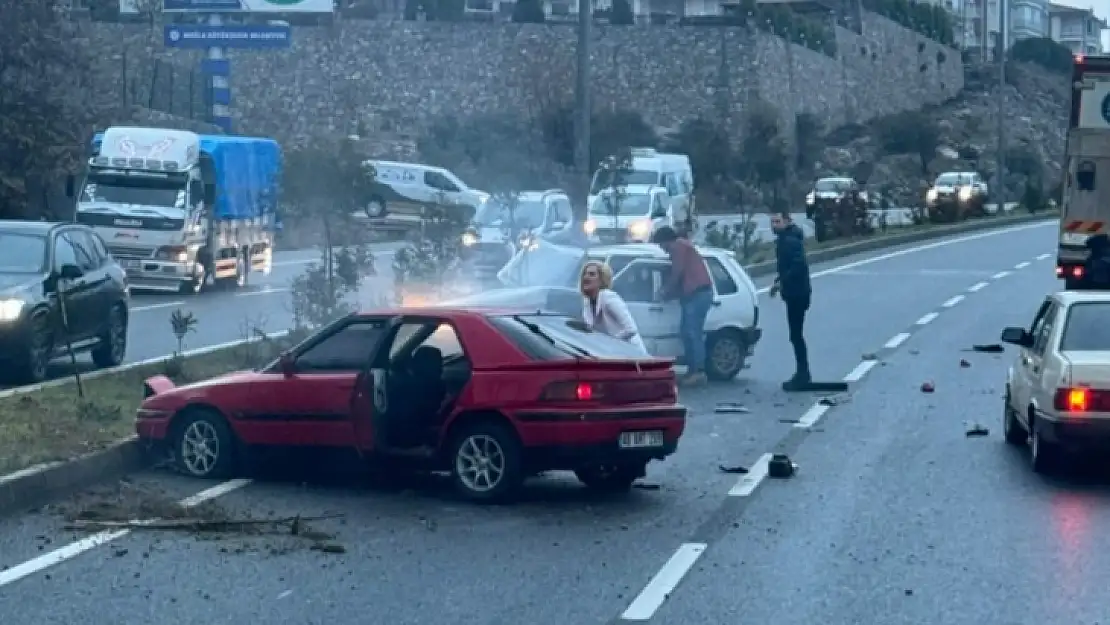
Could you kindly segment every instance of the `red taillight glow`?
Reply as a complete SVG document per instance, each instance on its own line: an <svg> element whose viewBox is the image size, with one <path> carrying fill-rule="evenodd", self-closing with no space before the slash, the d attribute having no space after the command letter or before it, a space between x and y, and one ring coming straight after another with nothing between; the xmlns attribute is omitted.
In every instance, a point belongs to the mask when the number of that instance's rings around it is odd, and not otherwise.
<svg viewBox="0 0 1110 625"><path fill-rule="evenodd" d="M1084 387L1058 388L1054 398L1054 407L1057 411L1066 412L1103 412L1110 408L1110 394L1105 391L1096 390Z"/></svg>
<svg viewBox="0 0 1110 625"><path fill-rule="evenodd" d="M1064 268L1060 266L1056 266L1056 276L1058 277L1062 277L1064 273Z"/></svg>
<svg viewBox="0 0 1110 625"><path fill-rule="evenodd" d="M1080 278L1084 275L1084 270L1082 266L1077 266L1072 268L1072 277L1076 278Z"/></svg>
<svg viewBox="0 0 1110 625"><path fill-rule="evenodd" d="M545 388L542 396L542 400L560 402L591 401L602 399L602 389L598 384L587 382L566 381L552 383Z"/></svg>
<svg viewBox="0 0 1110 625"><path fill-rule="evenodd" d="M578 384L577 385L575 391L576 398L581 401L590 401L593 397L593 387L588 383L583 382Z"/></svg>

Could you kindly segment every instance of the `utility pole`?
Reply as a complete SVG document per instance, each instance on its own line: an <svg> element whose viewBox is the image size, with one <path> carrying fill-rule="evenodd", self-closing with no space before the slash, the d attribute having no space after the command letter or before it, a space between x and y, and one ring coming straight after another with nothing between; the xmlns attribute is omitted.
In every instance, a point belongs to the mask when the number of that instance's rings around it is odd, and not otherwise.
<svg viewBox="0 0 1110 625"><path fill-rule="evenodd" d="M591 125L590 68L590 44L592 16L592 0L578 0L577 67L576 88L575 159L576 169L585 180L588 189L591 174L589 161Z"/></svg>
<svg viewBox="0 0 1110 625"><path fill-rule="evenodd" d="M996 164L997 180L994 187L991 191L996 199L999 214L1003 209L1006 201L1004 181L1005 173L1005 149L1006 145L1005 132L1005 126L1006 76L1005 71L1008 39L1007 20L1008 6L1006 0L999 0L999 42L997 59L999 74L999 78L997 102L998 107L997 116L998 129L997 134L997 156Z"/></svg>

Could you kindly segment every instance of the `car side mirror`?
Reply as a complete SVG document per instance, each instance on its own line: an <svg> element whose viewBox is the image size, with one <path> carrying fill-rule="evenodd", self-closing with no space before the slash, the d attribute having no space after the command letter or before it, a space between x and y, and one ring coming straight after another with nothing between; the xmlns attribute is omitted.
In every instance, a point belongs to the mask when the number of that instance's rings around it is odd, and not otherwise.
<svg viewBox="0 0 1110 625"><path fill-rule="evenodd" d="M192 180L189 184L189 192L190 198L194 203L198 200L203 200L205 196L205 185L199 180Z"/></svg>
<svg viewBox="0 0 1110 625"><path fill-rule="evenodd" d="M215 204L216 194L216 188L215 184L205 184L203 190L203 196L204 202L207 207L211 207Z"/></svg>
<svg viewBox="0 0 1110 625"><path fill-rule="evenodd" d="M57 272L57 277L64 279L73 280L81 278L85 273L76 265L72 264L63 264Z"/></svg>
<svg viewBox="0 0 1110 625"><path fill-rule="evenodd" d="M293 376L296 372L296 365L294 357L291 354L287 353L282 353L279 359L279 366L283 375L288 378Z"/></svg>
<svg viewBox="0 0 1110 625"><path fill-rule="evenodd" d="M1001 334L1001 341L1027 348L1032 347L1034 342L1031 334L1023 328L1017 327L1006 327Z"/></svg>
<svg viewBox="0 0 1110 625"><path fill-rule="evenodd" d="M65 193L67 198L73 198L75 194L75 177L71 174L72 175L67 175L65 185Z"/></svg>

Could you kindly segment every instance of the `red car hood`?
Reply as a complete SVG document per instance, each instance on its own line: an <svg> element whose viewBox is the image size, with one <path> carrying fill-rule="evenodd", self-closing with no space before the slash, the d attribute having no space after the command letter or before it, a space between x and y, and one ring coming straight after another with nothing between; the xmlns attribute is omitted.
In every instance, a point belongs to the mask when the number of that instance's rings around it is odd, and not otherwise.
<svg viewBox="0 0 1110 625"><path fill-rule="evenodd" d="M144 405L151 399L156 398L163 401L169 398L191 398L205 395L212 387L223 387L247 383L260 379L261 374L255 371L248 370L229 373L224 375L180 386L176 386L168 377L161 375L148 378L144 381L146 399Z"/></svg>

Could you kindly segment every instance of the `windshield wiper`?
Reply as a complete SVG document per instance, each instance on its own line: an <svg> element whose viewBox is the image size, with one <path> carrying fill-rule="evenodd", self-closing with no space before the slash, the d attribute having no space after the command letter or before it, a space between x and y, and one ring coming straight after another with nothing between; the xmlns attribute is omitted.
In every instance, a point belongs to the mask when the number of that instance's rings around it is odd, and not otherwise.
<svg viewBox="0 0 1110 625"><path fill-rule="evenodd" d="M519 317L513 317L524 326L532 333L544 339L552 345L562 350L568 350L572 352L575 357L590 357L590 354L585 350L558 340L546 333L536 324Z"/></svg>

